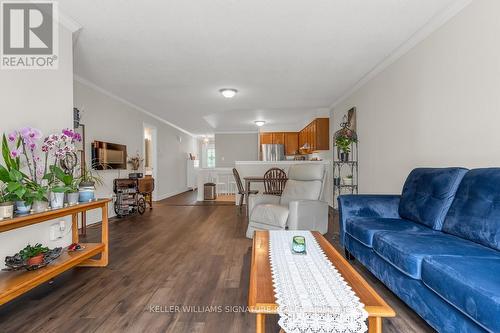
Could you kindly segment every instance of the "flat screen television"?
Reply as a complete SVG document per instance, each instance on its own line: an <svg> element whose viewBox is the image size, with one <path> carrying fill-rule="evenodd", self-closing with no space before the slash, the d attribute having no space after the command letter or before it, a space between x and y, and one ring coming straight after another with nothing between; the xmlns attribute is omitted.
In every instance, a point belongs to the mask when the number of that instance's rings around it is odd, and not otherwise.
<svg viewBox="0 0 500 333"><path fill-rule="evenodd" d="M93 169L99 170L116 169L127 169L127 150L126 145L117 144L99 141L94 141L92 144L92 165Z"/></svg>

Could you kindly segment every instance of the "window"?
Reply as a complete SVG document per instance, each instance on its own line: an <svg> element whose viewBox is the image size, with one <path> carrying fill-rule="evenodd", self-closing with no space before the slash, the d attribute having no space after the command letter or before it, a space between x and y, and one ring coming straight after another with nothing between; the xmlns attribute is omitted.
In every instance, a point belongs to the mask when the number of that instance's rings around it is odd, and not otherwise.
<svg viewBox="0 0 500 333"><path fill-rule="evenodd" d="M215 168L215 148L207 148L207 168Z"/></svg>

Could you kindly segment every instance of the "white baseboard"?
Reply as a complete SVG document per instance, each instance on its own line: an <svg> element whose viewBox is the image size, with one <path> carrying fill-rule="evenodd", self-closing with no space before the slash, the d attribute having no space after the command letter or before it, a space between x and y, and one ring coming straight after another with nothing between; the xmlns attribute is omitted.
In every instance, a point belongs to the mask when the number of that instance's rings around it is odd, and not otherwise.
<svg viewBox="0 0 500 333"><path fill-rule="evenodd" d="M176 195L178 195L182 193L186 192L190 190L190 188L186 187L185 189L178 191L171 192L163 194L158 194L155 199L155 203L157 201L160 201Z"/></svg>

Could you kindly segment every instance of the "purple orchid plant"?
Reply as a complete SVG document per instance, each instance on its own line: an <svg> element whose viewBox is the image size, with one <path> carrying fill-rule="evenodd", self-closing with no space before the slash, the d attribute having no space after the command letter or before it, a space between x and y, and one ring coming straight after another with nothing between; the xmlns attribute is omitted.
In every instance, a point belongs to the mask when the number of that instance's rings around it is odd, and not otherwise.
<svg viewBox="0 0 500 333"><path fill-rule="evenodd" d="M41 131L35 128L26 127L3 136L2 151L5 167L0 164L0 179L5 183L15 183L11 176L16 174L17 183L26 185L25 192L29 191L42 193L43 186L42 184L47 175L50 171L49 162L55 167L67 154L75 152L75 143L82 140L81 135L70 129L63 129L61 133L49 135L42 140L43 135ZM11 184L11 189L19 189L15 184ZM25 174L21 169L28 170ZM18 192L17 197L21 197L20 192Z"/></svg>

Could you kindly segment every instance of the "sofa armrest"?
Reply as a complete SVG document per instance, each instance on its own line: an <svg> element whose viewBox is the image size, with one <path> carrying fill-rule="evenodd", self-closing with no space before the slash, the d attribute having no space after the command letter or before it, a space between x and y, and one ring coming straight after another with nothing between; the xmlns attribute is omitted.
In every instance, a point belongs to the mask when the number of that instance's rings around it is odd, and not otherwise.
<svg viewBox="0 0 500 333"><path fill-rule="evenodd" d="M254 207L261 204L279 204L280 200L280 196L272 195L261 194L258 194L254 195L249 195L249 214L251 217L251 213Z"/></svg>
<svg viewBox="0 0 500 333"><path fill-rule="evenodd" d="M328 231L328 205L326 202L315 200L297 200L289 202L289 214L287 224L289 230L303 230L318 231L324 234Z"/></svg>
<svg viewBox="0 0 500 333"><path fill-rule="evenodd" d="M398 218L400 217L398 212L400 199L401 195L340 195L338 198L339 220L340 242L341 246L344 246L345 232L346 221L350 218L357 217L370 217L393 218Z"/></svg>

